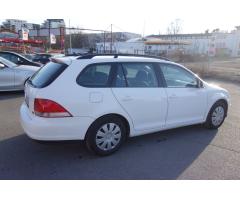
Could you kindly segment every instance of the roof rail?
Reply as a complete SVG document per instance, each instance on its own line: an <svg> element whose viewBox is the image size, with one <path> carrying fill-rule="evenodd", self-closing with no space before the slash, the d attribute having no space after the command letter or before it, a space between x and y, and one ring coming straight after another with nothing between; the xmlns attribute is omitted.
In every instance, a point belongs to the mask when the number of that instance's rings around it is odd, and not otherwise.
<svg viewBox="0 0 240 200"><path fill-rule="evenodd" d="M141 55L137 54L119 54L115 53L114 55L114 53L110 54L111 53L95 54L90 54L86 53L88 54L84 54L78 57L77 59L91 59L97 56L113 56L114 58L118 58L118 56L123 56L136 57L151 58L160 59L168 61L169 61L171 60L165 57L157 56L143 55L139 54Z"/></svg>

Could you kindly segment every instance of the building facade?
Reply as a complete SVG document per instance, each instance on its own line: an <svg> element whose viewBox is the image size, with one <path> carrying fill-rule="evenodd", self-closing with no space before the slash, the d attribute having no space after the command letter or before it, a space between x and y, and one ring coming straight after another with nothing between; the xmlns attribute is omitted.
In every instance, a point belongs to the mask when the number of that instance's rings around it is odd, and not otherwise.
<svg viewBox="0 0 240 200"><path fill-rule="evenodd" d="M112 48L112 52L120 53L143 54L160 55L167 56L176 54L195 55L208 55L213 57L216 56L223 56L236 57L240 56L240 30L235 30L229 33L219 31L214 33L192 34L163 35L151 35L144 38L137 38L126 41L120 42L122 41L113 42L97 43L96 46L97 52L105 52L109 52Z"/></svg>
<svg viewBox="0 0 240 200"><path fill-rule="evenodd" d="M28 23L28 22L24 20L12 19L8 19L3 22L3 28L13 31L18 33L23 28L32 29L36 29L40 28L40 25L38 24L32 23Z"/></svg>
<svg viewBox="0 0 240 200"><path fill-rule="evenodd" d="M64 19L47 19L47 21L46 19L42 25L42 28L52 28L52 29L56 28L65 27L65 23Z"/></svg>

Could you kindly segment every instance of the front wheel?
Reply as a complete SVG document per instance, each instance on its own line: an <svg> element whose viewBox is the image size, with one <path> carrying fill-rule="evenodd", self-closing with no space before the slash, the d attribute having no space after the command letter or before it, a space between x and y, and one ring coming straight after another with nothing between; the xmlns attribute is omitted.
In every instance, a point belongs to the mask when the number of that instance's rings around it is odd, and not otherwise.
<svg viewBox="0 0 240 200"><path fill-rule="evenodd" d="M224 121L227 113L227 108L226 104L222 101L219 101L214 104L209 112L206 123L205 122L206 127L212 129L216 129L220 127Z"/></svg>
<svg viewBox="0 0 240 200"><path fill-rule="evenodd" d="M89 150L90 150L99 155L108 155L118 150L125 139L126 137L126 129L125 125L122 120L116 117L107 117L100 119L93 123L93 124L89 129L86 138L86 144Z"/></svg>

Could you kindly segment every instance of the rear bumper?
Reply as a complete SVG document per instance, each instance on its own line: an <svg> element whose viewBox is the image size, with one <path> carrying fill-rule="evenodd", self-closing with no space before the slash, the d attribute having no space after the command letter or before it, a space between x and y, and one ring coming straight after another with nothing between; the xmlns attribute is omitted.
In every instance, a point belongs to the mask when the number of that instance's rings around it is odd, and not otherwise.
<svg viewBox="0 0 240 200"><path fill-rule="evenodd" d="M20 111L20 118L21 124L25 132L30 138L38 140L52 141L63 140L83 140L87 131L88 127L91 125L94 120L93 118L87 117L77 117L55 118L42 118L31 114L26 104L24 102L21 106Z"/></svg>

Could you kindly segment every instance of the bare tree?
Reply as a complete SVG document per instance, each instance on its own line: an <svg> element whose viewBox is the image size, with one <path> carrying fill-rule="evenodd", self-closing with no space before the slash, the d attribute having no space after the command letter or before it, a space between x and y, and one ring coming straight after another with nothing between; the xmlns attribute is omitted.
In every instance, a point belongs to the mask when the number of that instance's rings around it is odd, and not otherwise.
<svg viewBox="0 0 240 200"><path fill-rule="evenodd" d="M236 30L240 30L240 26L235 26Z"/></svg>
<svg viewBox="0 0 240 200"><path fill-rule="evenodd" d="M213 30L212 33L217 33L221 30L218 28L217 28Z"/></svg>
<svg viewBox="0 0 240 200"><path fill-rule="evenodd" d="M167 34L175 35L180 33L182 30L182 20L180 19L175 19L174 21L170 23L169 27L167 29Z"/></svg>

